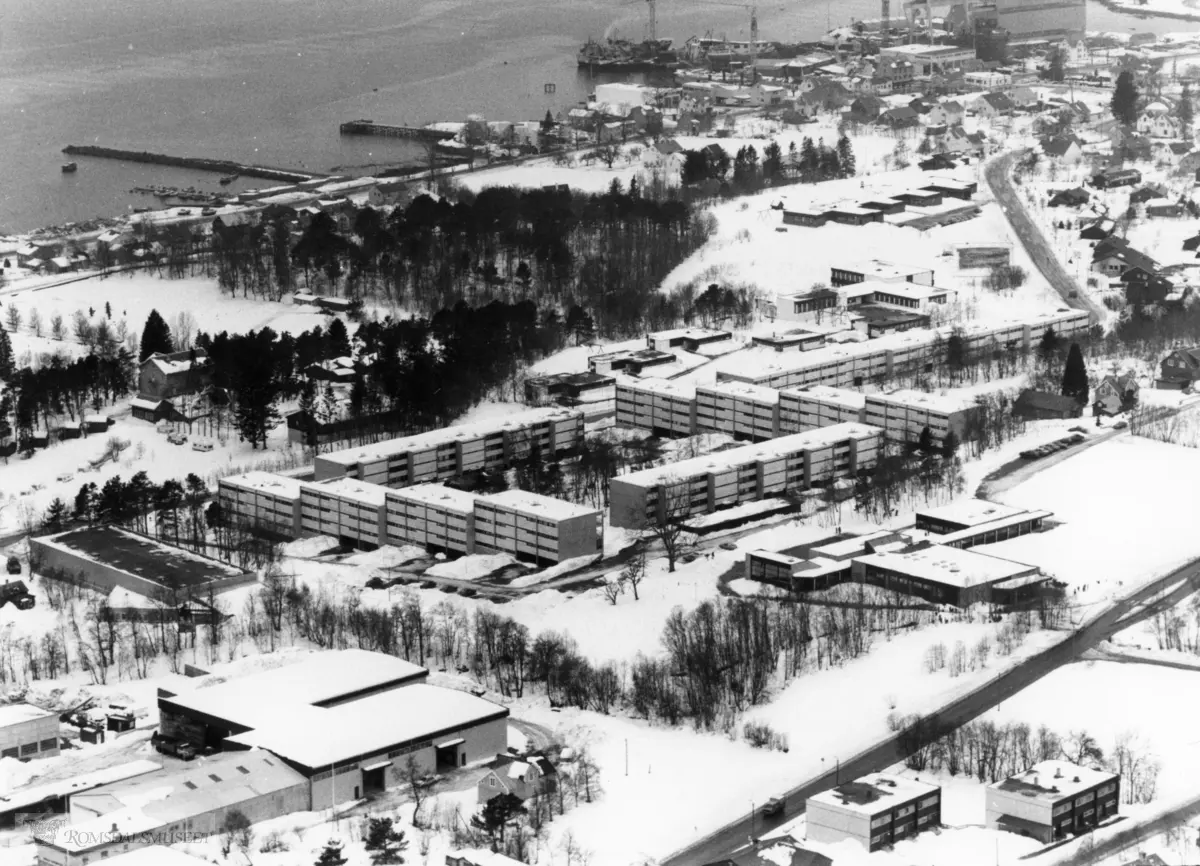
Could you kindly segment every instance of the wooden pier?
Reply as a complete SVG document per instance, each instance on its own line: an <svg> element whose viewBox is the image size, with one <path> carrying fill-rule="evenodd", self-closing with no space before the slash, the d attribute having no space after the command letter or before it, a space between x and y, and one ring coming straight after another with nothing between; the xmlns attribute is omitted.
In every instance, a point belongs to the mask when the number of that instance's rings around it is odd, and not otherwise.
<svg viewBox="0 0 1200 866"><path fill-rule="evenodd" d="M455 133L448 131L422 127L409 127L375 123L370 120L355 120L340 124L339 131L341 135L368 135L414 139L424 141L442 141L454 138Z"/></svg>
<svg viewBox="0 0 1200 866"><path fill-rule="evenodd" d="M71 155L79 155L184 168L219 173L226 176L234 174L292 183L311 180L329 176L323 173L243 164L230 161L195 157L180 157L150 152L142 152L87 145L69 145L61 152Z"/></svg>

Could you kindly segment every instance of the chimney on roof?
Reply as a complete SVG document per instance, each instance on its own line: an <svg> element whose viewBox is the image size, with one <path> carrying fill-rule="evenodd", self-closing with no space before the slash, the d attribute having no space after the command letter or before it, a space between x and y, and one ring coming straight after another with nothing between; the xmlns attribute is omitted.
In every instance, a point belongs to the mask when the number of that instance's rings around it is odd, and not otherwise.
<svg viewBox="0 0 1200 866"><path fill-rule="evenodd" d="M1061 767L1056 767L1054 779L1055 778L1057 779L1062 777Z"/></svg>
<svg viewBox="0 0 1200 866"><path fill-rule="evenodd" d="M113 834L118 832L118 825L115 821L112 824L112 830Z"/></svg>
<svg viewBox="0 0 1200 866"><path fill-rule="evenodd" d="M1081 778L1077 775L1073 777L1073 782L1075 783L1079 783Z"/></svg>

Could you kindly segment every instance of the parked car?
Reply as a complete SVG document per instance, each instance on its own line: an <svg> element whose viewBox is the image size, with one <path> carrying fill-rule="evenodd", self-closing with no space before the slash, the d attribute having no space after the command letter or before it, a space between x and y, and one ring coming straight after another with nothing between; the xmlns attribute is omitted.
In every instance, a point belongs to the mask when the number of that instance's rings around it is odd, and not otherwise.
<svg viewBox="0 0 1200 866"><path fill-rule="evenodd" d="M1129 424L1126 420L1119 420L1113 425L1113 429L1121 430L1128 428Z"/></svg>
<svg viewBox="0 0 1200 866"><path fill-rule="evenodd" d="M201 215L206 216L212 216L216 214L216 210L211 207L206 207L201 210Z"/></svg>
<svg viewBox="0 0 1200 866"><path fill-rule="evenodd" d="M737 550L737 544L732 541L726 541L719 545L721 549L731 551Z"/></svg>
<svg viewBox="0 0 1200 866"><path fill-rule="evenodd" d="M192 443L192 449L201 452L211 452L213 449L213 444L210 442L202 442L198 441Z"/></svg>
<svg viewBox="0 0 1200 866"><path fill-rule="evenodd" d="M19 558L15 556L9 556L7 559L6 569L8 574L13 575L18 575L22 573L22 567Z"/></svg>
<svg viewBox="0 0 1200 866"><path fill-rule="evenodd" d="M192 210L187 208L181 208L176 212L178 216L184 216L192 214Z"/></svg>
<svg viewBox="0 0 1200 866"><path fill-rule="evenodd" d="M765 817L772 817L780 815L783 813L785 802L783 798L772 797L764 804L761 810L761 814Z"/></svg>
<svg viewBox="0 0 1200 866"><path fill-rule="evenodd" d="M171 432L167 438L169 443L176 445L183 445L189 440L186 434L179 432Z"/></svg>
<svg viewBox="0 0 1200 866"><path fill-rule="evenodd" d="M197 755L197 751L193 745L185 741L181 741L160 735L157 731L152 735L152 743L158 752L176 757L186 761L194 759Z"/></svg>
<svg viewBox="0 0 1200 866"><path fill-rule="evenodd" d="M63 473L58 475L56 480L59 482L69 482L73 480L74 475L71 473Z"/></svg>

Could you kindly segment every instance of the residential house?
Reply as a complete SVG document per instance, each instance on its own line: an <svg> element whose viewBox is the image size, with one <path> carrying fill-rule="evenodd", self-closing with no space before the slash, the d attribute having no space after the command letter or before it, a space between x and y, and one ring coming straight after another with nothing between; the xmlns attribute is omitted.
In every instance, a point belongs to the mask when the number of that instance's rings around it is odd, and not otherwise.
<svg viewBox="0 0 1200 866"><path fill-rule="evenodd" d="M797 101L825 110L839 109L851 103L854 99L853 93L839 81L828 80L813 84L812 89L804 90L802 84L802 91Z"/></svg>
<svg viewBox="0 0 1200 866"><path fill-rule="evenodd" d="M986 139L982 132L967 133L961 126L954 126L949 128L946 134L940 141L946 153L957 154L965 153L974 154L982 154L986 145Z"/></svg>
<svg viewBox="0 0 1200 866"><path fill-rule="evenodd" d="M211 384L211 368L207 362L208 356L206 350L197 348L173 353L154 353L142 362L139 373L138 397L150 399L164 399L201 390Z"/></svg>
<svg viewBox="0 0 1200 866"><path fill-rule="evenodd" d="M1049 200L1048 207L1078 207L1087 204L1091 199L1090 193L1080 187L1075 187L1070 189L1057 191Z"/></svg>
<svg viewBox="0 0 1200 866"><path fill-rule="evenodd" d="M949 170L957 167L957 162L947 154L939 153L919 162L919 167L925 171L932 171Z"/></svg>
<svg viewBox="0 0 1200 866"><path fill-rule="evenodd" d="M861 95L851 103L848 111L845 116L850 122L865 123L874 123L882 113L888 109L887 103L873 95Z"/></svg>
<svg viewBox="0 0 1200 866"><path fill-rule="evenodd" d="M1185 251L1196 252L1200 247L1200 234L1197 234L1183 241L1182 248Z"/></svg>
<svg viewBox="0 0 1200 866"><path fill-rule="evenodd" d="M1048 139L1044 139L1041 143L1043 153L1048 157L1068 163L1074 163L1079 161L1083 155L1082 147L1078 139L1073 135L1062 135Z"/></svg>
<svg viewBox="0 0 1200 866"><path fill-rule="evenodd" d="M1160 367L1160 376L1156 383L1157 388L1178 389L1186 389L1191 387L1196 380L1200 378L1200 347L1193 348L1178 348L1171 351L1162 361Z"/></svg>
<svg viewBox="0 0 1200 866"><path fill-rule="evenodd" d="M553 764L544 755L537 754L527 756L499 755L487 767L487 771L477 784L478 802L483 803L501 794L512 794L523 802L537 795L550 794L557 790L558 774Z"/></svg>
<svg viewBox="0 0 1200 866"><path fill-rule="evenodd" d="M1139 115L1136 124L1137 133L1153 138L1179 138L1182 131L1181 124L1171 108L1163 102L1155 101L1146 106Z"/></svg>
<svg viewBox="0 0 1200 866"><path fill-rule="evenodd" d="M1129 304L1136 305L1155 304L1164 302L1175 289L1175 285L1168 278L1142 267L1129 267L1120 276L1120 282L1125 285L1126 298Z"/></svg>
<svg viewBox="0 0 1200 866"><path fill-rule="evenodd" d="M1165 198L1166 194L1162 187L1154 184L1147 184L1130 193L1129 202L1131 205L1138 204L1143 204L1153 199Z"/></svg>
<svg viewBox="0 0 1200 866"><path fill-rule="evenodd" d="M1128 131L1122 126L1118 124L1111 129L1110 136L1113 158L1128 161L1149 161L1152 157L1152 146L1149 138L1134 131Z"/></svg>
<svg viewBox="0 0 1200 866"><path fill-rule="evenodd" d="M1142 175L1138 170L1129 168L1108 168L1093 175L1091 179L1092 185L1098 188L1107 189L1123 186L1132 186L1142 182Z"/></svg>
<svg viewBox="0 0 1200 866"><path fill-rule="evenodd" d="M1112 219L1105 217L1098 217L1082 227L1079 235L1080 239L1096 241L1101 241L1110 237L1115 233L1116 225Z"/></svg>
<svg viewBox="0 0 1200 866"><path fill-rule="evenodd" d="M1138 382L1131 372L1120 375L1108 375L1093 389L1092 406L1094 415L1114 415L1129 410L1137 403L1139 388Z"/></svg>
<svg viewBox="0 0 1200 866"><path fill-rule="evenodd" d="M1113 277L1118 277L1131 267L1139 267L1149 273L1157 273L1160 265L1151 257L1132 248L1123 238L1111 237L1099 242L1093 250L1092 270Z"/></svg>
<svg viewBox="0 0 1200 866"><path fill-rule="evenodd" d="M1179 218L1185 215L1185 209L1183 205L1177 202L1157 202L1146 206L1146 216L1150 218Z"/></svg>
<svg viewBox="0 0 1200 866"><path fill-rule="evenodd" d="M304 375L311 380L335 383L352 383L356 373L356 366L352 357L344 356L311 364L304 370Z"/></svg>
<svg viewBox="0 0 1200 866"><path fill-rule="evenodd" d="M1012 87L1008 95L1018 109L1027 110L1035 107L1039 104L1040 100L1036 93L1030 87L1023 85Z"/></svg>
<svg viewBox="0 0 1200 866"><path fill-rule="evenodd" d="M931 125L944 125L948 127L961 124L965 113L963 106L955 100L948 100L931 106L926 122Z"/></svg>
<svg viewBox="0 0 1200 866"><path fill-rule="evenodd" d="M1082 101L1076 101L1069 104L1068 107L1072 117L1077 122L1082 123L1086 123L1090 121L1092 117L1091 109Z"/></svg>
<svg viewBox="0 0 1200 866"><path fill-rule="evenodd" d="M1082 416L1083 406L1075 398L1049 392L1027 389L1022 391L1013 405L1012 413L1015 418L1027 420L1063 419L1076 418Z"/></svg>
<svg viewBox="0 0 1200 866"><path fill-rule="evenodd" d="M974 100L971 105L975 112L980 116L991 119L1004 115L1010 115L1016 109L1016 105L1007 94L1000 92L990 92L982 95Z"/></svg>
<svg viewBox="0 0 1200 866"><path fill-rule="evenodd" d="M65 256L56 256L44 262L43 268L46 273L57 274L68 272L75 269L75 264L71 259Z"/></svg>
<svg viewBox="0 0 1200 866"><path fill-rule="evenodd" d="M881 113L874 123L878 125L885 126L895 129L917 126L920 122L920 116L913 108L906 106L889 109Z"/></svg>

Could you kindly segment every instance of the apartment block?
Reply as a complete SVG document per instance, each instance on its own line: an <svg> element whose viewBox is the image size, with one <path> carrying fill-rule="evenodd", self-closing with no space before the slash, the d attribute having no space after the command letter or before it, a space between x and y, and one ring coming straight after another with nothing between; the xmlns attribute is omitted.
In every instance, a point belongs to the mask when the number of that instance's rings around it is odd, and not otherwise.
<svg viewBox="0 0 1200 866"><path fill-rule="evenodd" d="M987 827L1029 836L1045 843L1050 843L1084 831L1117 814L1121 779L1119 775L1076 765L1065 761L1049 760L1040 763L1017 775L988 786L985 796Z"/></svg>
<svg viewBox="0 0 1200 866"><path fill-rule="evenodd" d="M695 390L695 425L698 432L722 432L737 438L758 441L774 438L780 434L780 392L774 389L742 383L725 382L712 385L698 386Z"/></svg>
<svg viewBox="0 0 1200 866"><path fill-rule="evenodd" d="M386 537L385 518L385 488L375 484L361 482L350 478L339 478L322 482L302 483L300 490L300 534L308 536L330 536L353 546L372 547L380 545Z"/></svg>
<svg viewBox="0 0 1200 866"><path fill-rule="evenodd" d="M932 371L935 364L945 362L947 342L955 334L962 339L967 353L978 357L987 352L1030 350L1036 348L1046 330L1051 328L1062 339L1077 339L1089 333L1091 323L1087 311L1061 310L1012 321L927 329L913 329L855 343L829 344L809 352L784 354L765 349L749 349L726 361L716 361L716 381L738 381L781 389L819 384L837 387L856 387L873 382L885 382L894 376Z"/></svg>
<svg viewBox="0 0 1200 866"><path fill-rule="evenodd" d="M610 483L610 522L613 526L639 528L656 522L711 512L745 502L821 486L839 478L850 477L875 465L880 443L880 430L866 425L849 423L787 436L613 478Z"/></svg>
<svg viewBox="0 0 1200 866"><path fill-rule="evenodd" d="M584 417L582 412L558 408L534 408L503 418L441 429L317 456L314 462L315 480L348 477L387 487L401 487L413 484L447 480L470 471L504 468L538 450L546 457L573 450L583 441Z"/></svg>
<svg viewBox="0 0 1200 866"><path fill-rule="evenodd" d="M475 504L478 497L474 494L437 484L420 484L386 492L385 521L387 543L396 546L408 544L453 554L467 554L475 551Z"/></svg>
<svg viewBox="0 0 1200 866"><path fill-rule="evenodd" d="M941 790L939 786L891 775L875 774L852 782L841 784L808 798L806 810L808 839L823 843L836 843L848 840L856 841L869 851L875 851L922 831L934 828L941 823Z"/></svg>
<svg viewBox="0 0 1200 866"><path fill-rule="evenodd" d="M259 528L291 538L297 537L301 531L301 481L262 471L253 471L244 474L223 478L218 481L218 499L229 522Z"/></svg>
<svg viewBox="0 0 1200 866"><path fill-rule="evenodd" d="M866 398L863 394L852 390L821 385L813 385L802 388L788 389L779 392L779 409L780 429L782 433L795 433L827 427L842 423L864 421Z"/></svg>
<svg viewBox="0 0 1200 866"><path fill-rule="evenodd" d="M696 387L690 384L655 378L637 379L623 377L617 381L616 396L616 422L618 426L644 430L661 435L674 436L686 436L696 432Z"/></svg>
<svg viewBox="0 0 1200 866"><path fill-rule="evenodd" d="M909 390L898 390L887 393L866 395L864 422L883 429L891 439L898 441L917 442L926 427L930 430L934 444L940 446L951 430L961 442L968 426L980 409L970 401L960 398L935 395Z"/></svg>
<svg viewBox="0 0 1200 866"><path fill-rule="evenodd" d="M476 499L474 506L475 548L478 553L507 553L519 559L555 563L578 557L597 554L603 551L603 517L599 511L550 497L519 490L509 490Z"/></svg>

